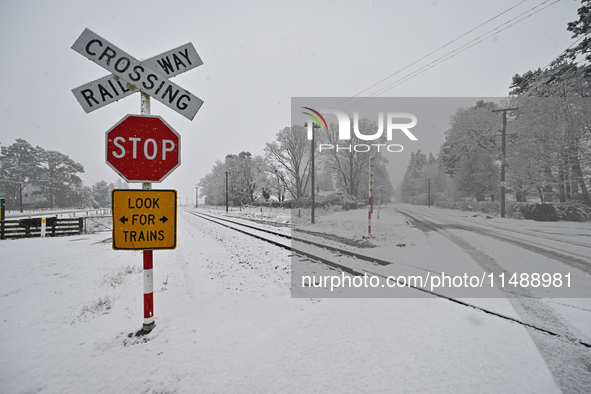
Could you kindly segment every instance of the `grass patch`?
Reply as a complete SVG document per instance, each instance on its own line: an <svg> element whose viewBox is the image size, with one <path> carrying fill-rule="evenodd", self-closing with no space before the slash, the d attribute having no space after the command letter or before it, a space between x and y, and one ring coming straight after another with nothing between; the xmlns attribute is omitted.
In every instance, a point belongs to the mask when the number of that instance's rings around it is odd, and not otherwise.
<svg viewBox="0 0 591 394"><path fill-rule="evenodd" d="M101 281L100 285L106 287L112 287L114 288L123 284L127 276L141 273L142 269L137 266L125 266L105 274Z"/></svg>

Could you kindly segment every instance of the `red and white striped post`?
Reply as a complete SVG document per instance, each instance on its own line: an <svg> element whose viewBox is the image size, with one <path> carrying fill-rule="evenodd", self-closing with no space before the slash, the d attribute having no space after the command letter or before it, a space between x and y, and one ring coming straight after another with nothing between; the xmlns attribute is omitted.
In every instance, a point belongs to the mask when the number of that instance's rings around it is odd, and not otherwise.
<svg viewBox="0 0 591 394"><path fill-rule="evenodd" d="M143 263L144 285L144 316L143 331L151 331L155 325L154 320L153 297L153 250L143 250Z"/></svg>

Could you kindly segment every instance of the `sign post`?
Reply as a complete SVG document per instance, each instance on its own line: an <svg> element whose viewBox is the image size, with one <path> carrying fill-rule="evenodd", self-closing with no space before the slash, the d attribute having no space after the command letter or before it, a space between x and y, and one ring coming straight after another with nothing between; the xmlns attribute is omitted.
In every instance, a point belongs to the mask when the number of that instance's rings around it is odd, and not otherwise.
<svg viewBox="0 0 591 394"><path fill-rule="evenodd" d="M113 234L113 249L118 250L143 250L144 304L144 320L142 332L150 332L155 326L153 300L153 250L172 249L176 248L176 204L177 194L175 190L153 190L145 188L141 190L123 189L113 189L112 194Z"/></svg>
<svg viewBox="0 0 591 394"><path fill-rule="evenodd" d="M153 250L143 250L143 271L144 293L144 319L142 331L149 332L155 327L153 300ZM151 115L150 97L146 92L141 92L140 99L141 115ZM142 182L142 189L147 190L153 189L150 182ZM175 219L175 226L176 224L176 217Z"/></svg>
<svg viewBox="0 0 591 394"><path fill-rule="evenodd" d="M104 68L112 74L71 90L86 114L136 92L141 92L141 116L127 116L106 133L106 163L128 182L142 182L142 190L113 190L112 196L113 228L113 249L143 249L144 287L144 322L142 331L149 332L155 327L153 308L153 249L174 249L176 245L176 190L152 191L152 182L160 182L180 165L180 136L162 118L150 115L150 96L192 121L203 101L168 79L203 64L193 45L189 43L143 61L138 60L86 28L73 45L72 49Z"/></svg>

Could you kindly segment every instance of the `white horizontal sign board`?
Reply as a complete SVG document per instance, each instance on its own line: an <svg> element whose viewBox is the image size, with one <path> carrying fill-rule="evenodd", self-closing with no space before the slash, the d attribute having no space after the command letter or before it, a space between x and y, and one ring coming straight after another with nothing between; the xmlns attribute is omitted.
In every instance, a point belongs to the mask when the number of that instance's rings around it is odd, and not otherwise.
<svg viewBox="0 0 591 394"><path fill-rule="evenodd" d="M71 90L86 113L88 113L138 92L137 86L124 81L119 77L111 74ZM203 64L193 45L189 43L141 62L160 74L169 78L173 77ZM135 87L134 91L129 87Z"/></svg>
<svg viewBox="0 0 591 394"><path fill-rule="evenodd" d="M119 79L110 79L106 80L108 86L122 94L127 90L134 91L138 89L189 119L192 120L204 101L177 85L168 79L168 75L162 73L165 67L159 65L161 71L157 71L146 62L141 62L106 40L86 28L71 48L77 52L106 69ZM106 85L102 89L97 86L99 95L95 97L93 90L81 90L82 98L87 105L94 104L98 105L103 101L102 96L108 97ZM180 54L176 60L173 56L172 61L182 61ZM115 82L110 85L108 81Z"/></svg>

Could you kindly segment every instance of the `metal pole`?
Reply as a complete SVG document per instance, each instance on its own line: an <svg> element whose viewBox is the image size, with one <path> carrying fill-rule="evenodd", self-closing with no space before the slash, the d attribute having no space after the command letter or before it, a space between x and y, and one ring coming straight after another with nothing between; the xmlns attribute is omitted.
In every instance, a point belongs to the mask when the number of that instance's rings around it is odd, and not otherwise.
<svg viewBox="0 0 591 394"><path fill-rule="evenodd" d="M144 322L142 331L149 332L155 327L153 301L153 250L143 250L143 265L144 287ZM151 111L150 106L150 96L142 92L141 93L141 115L150 115ZM152 189L152 185L149 181L142 184L142 189L147 190Z"/></svg>
<svg viewBox="0 0 591 394"><path fill-rule="evenodd" d="M430 202L430 179L428 179L428 205L429 209L431 205Z"/></svg>
<svg viewBox="0 0 591 394"><path fill-rule="evenodd" d="M198 186L196 186L196 196L195 207L198 208Z"/></svg>
<svg viewBox="0 0 591 394"><path fill-rule="evenodd" d="M378 203L378 207L377 218L378 219L380 218L379 214L380 216L381 201L382 189L380 188Z"/></svg>
<svg viewBox="0 0 591 394"><path fill-rule="evenodd" d="M373 172L374 158L370 156L369 161L369 198L368 219L368 234L372 235L371 234L371 215L373 210L372 201L373 178Z"/></svg>
<svg viewBox="0 0 591 394"><path fill-rule="evenodd" d="M23 195L22 189L23 191L22 182L19 182L19 189L20 211L22 214L23 210L23 198L22 193Z"/></svg>
<svg viewBox="0 0 591 394"><path fill-rule="evenodd" d="M506 155L506 111L503 111L503 119L502 142L502 146L501 169L501 217L505 219L505 192L506 194L505 185L505 177Z"/></svg>
<svg viewBox="0 0 591 394"><path fill-rule="evenodd" d="M314 154L315 148L314 129L316 125L312 122L312 129L311 152L311 224L315 224L315 181Z"/></svg>
<svg viewBox="0 0 591 394"><path fill-rule="evenodd" d="M228 211L228 171L225 171L225 178L226 196L226 202L225 207L227 213Z"/></svg>

